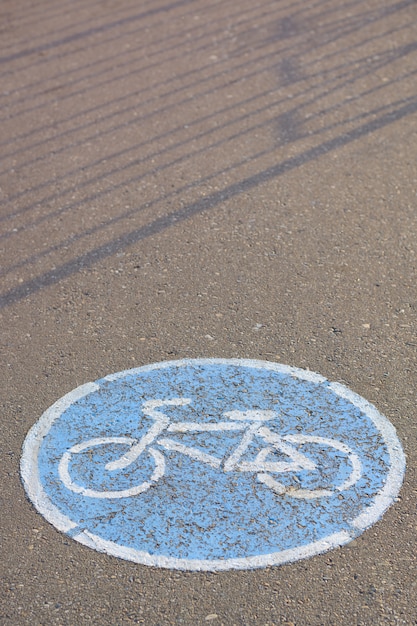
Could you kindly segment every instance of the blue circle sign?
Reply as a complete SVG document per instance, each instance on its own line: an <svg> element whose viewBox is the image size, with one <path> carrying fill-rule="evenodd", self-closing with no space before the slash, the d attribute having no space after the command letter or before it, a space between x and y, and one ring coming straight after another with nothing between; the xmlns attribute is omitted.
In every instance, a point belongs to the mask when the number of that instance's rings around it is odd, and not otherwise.
<svg viewBox="0 0 417 626"><path fill-rule="evenodd" d="M347 543L379 519L398 494L405 469L405 457L393 426L368 402L339 383L331 383L318 374L278 364L253 360L199 359L158 363L114 374L79 387L56 402L31 429L24 444L21 472L26 491L36 508L54 526L88 547L142 564L188 570L246 569L295 561Z"/></svg>

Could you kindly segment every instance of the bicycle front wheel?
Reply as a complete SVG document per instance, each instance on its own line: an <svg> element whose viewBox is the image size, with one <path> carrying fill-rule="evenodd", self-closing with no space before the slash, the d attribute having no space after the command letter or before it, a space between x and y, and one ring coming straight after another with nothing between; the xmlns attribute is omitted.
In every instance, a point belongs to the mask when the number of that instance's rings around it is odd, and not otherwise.
<svg viewBox="0 0 417 626"><path fill-rule="evenodd" d="M138 484L118 489L102 486L103 483L117 483L118 476L112 476L113 472L106 469L109 454L114 455L121 446L121 456L125 454L126 446L131 447L137 443L136 439L125 437L104 437L100 438L94 438L73 446L63 454L59 462L58 471L60 479L67 489L84 497L106 499L126 498L138 495L145 492L165 474L165 458L160 452L150 447L143 451L139 459L147 475L144 481L142 476ZM87 482L97 482L102 485L98 488L91 487ZM124 471L123 483L129 482L129 468L127 476ZM77 460L83 471L76 471ZM133 467L130 473L134 475ZM73 477L76 472L77 477Z"/></svg>

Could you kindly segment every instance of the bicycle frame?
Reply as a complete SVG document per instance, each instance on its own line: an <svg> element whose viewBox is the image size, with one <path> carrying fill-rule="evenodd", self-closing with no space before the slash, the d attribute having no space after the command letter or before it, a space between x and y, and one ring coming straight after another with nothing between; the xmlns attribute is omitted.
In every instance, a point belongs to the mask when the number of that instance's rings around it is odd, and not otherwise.
<svg viewBox="0 0 417 626"><path fill-rule="evenodd" d="M266 422L276 418L276 412L269 410L228 411L223 414L232 421L210 424L202 424L195 422L189 422L171 423L168 417L158 409L163 406L184 406L191 403L191 398L176 398L168 400L152 400L145 402L142 408L144 414L154 419L155 423L143 437L121 458L106 465L107 470L112 471L125 468L136 460L144 450L148 446L156 440L163 431L175 433L192 433L234 431L243 431L242 441L227 459L223 460L223 471L228 472L238 469L242 471L267 471L280 472L317 469L315 464L303 454L287 443L277 434L262 426ZM292 462L266 462L239 463L241 459L256 435L259 435L275 448L290 457ZM222 464L222 459L168 438L157 439L158 444L170 451L176 451L196 460L207 464L214 468L220 468Z"/></svg>

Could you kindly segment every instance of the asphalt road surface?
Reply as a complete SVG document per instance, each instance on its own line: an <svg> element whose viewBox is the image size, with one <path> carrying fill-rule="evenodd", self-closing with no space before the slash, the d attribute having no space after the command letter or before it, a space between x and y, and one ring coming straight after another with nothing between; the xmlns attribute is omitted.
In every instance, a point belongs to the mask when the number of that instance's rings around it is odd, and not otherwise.
<svg viewBox="0 0 417 626"><path fill-rule="evenodd" d="M7 625L161 625L287 626L417 624L416 418L417 292L417 10L416 0L260 0L152 0L2 0L0 7L0 66L1 338L2 346L0 623ZM85 547L57 530L36 511L23 490L18 467L25 435L49 406L75 387L121 370L168 360L211 357L265 360L311 370L343 384L376 406L394 425L407 457L406 477L399 496L380 521L343 547L286 565L241 571L187 572L132 563Z"/></svg>

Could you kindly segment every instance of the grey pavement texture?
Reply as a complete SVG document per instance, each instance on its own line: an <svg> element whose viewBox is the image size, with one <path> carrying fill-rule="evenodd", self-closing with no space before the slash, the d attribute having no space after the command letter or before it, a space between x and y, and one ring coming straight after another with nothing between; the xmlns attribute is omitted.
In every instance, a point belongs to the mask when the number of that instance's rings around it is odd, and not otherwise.
<svg viewBox="0 0 417 626"><path fill-rule="evenodd" d="M416 0L259 0L174 0L2 0L0 7L0 69L1 333L2 355L1 416L1 561L0 623L7 625L161 625L287 626L417 624L416 411L417 299L417 7ZM26 432L53 402L80 384L129 367L185 357L247 358L269 360L309 369L343 383L373 403L394 424L407 456L407 473L399 499L376 525L345 547L289 565L244 572L188 573L145 567L95 552L67 538L44 520L27 500L19 478L19 459Z"/></svg>

